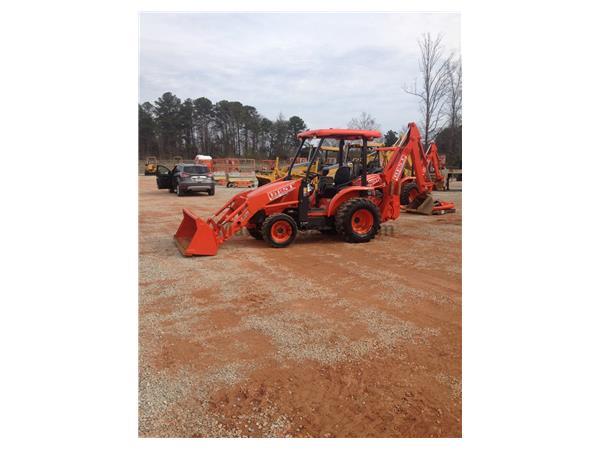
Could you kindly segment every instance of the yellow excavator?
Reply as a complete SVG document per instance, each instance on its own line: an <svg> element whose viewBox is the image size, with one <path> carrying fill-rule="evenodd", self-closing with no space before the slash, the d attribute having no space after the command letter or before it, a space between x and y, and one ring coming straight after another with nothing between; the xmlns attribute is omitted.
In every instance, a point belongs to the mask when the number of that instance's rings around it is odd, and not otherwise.
<svg viewBox="0 0 600 450"><path fill-rule="evenodd" d="M331 156L331 154L337 155L339 148L331 146L322 146L323 157L315 162L311 168L311 172L327 171L327 175L333 177L338 169L337 156ZM269 171L259 171L256 175L259 186L272 182L286 175L290 165L280 165L279 158L276 158L274 168ZM367 160L369 165L377 165L384 167L387 162L388 152L381 152L373 151L368 153ZM303 178L306 174L308 163L298 163L294 165L291 175L294 178ZM347 149L344 153L347 157L350 166L356 165L354 159L351 155L351 149L357 149L359 153L362 146L360 143L346 144ZM384 143L372 142L368 142L368 148L375 148L382 147ZM314 149L309 150L309 160L310 154Z"/></svg>
<svg viewBox="0 0 600 450"><path fill-rule="evenodd" d="M144 173L144 175L148 176L149 175L156 175L157 173L158 161L156 157L154 156L150 156L146 158Z"/></svg>
<svg viewBox="0 0 600 450"><path fill-rule="evenodd" d="M267 184L285 176L287 173L289 165L280 164L280 160L277 156L272 170L257 171L256 176L259 186ZM334 158L329 157L329 152L337 152L339 151L338 147L322 146L320 151L324 152L324 156L321 161L315 161L310 171L317 172L321 166L322 167L331 165L330 173L334 174L337 169L337 165L333 162ZM294 165L291 175L294 178L303 178L306 174L308 163L298 163ZM315 149L309 148L309 155Z"/></svg>

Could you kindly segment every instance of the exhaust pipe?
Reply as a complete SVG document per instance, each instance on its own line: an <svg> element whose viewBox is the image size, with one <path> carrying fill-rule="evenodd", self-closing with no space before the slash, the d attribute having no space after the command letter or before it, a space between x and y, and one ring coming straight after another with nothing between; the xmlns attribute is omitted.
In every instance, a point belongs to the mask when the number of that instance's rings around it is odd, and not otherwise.
<svg viewBox="0 0 600 450"><path fill-rule="evenodd" d="M213 228L203 220L184 208L183 211L183 219L174 237L175 242L181 253L185 256L192 256L196 255L205 256L212 256L216 255L219 245L217 240L217 236Z"/></svg>

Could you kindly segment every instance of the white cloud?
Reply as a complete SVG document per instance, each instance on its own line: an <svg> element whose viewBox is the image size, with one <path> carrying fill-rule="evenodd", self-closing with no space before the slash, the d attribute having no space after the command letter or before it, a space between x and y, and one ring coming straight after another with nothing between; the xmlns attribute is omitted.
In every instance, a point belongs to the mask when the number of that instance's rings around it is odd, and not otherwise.
<svg viewBox="0 0 600 450"><path fill-rule="evenodd" d="M383 130L404 128L408 122L419 120L417 101L404 92L402 87L413 82L418 75L418 52L417 39L425 32L442 33L447 51L460 52L460 18L458 14L433 13L319 13L279 14L142 13L140 23L140 101L152 101L166 91L170 91L182 98L206 96L213 101L236 100L256 107L261 114L273 119L281 112L286 116L299 115L313 128L343 126L362 111L368 111L382 126Z"/></svg>

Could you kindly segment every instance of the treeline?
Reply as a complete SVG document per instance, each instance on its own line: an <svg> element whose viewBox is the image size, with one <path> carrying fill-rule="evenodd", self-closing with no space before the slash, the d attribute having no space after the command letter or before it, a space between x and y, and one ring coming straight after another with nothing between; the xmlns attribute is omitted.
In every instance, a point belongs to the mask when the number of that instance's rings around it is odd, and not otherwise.
<svg viewBox="0 0 600 450"><path fill-rule="evenodd" d="M307 128L305 122L299 116L293 116L287 119L281 115L273 121L260 115L255 107L232 101L223 100L215 103L204 97L182 100L168 91L154 102L146 102L138 106L139 116L139 159L143 160L148 156L156 156L160 159L170 159L178 155L187 160L193 159L196 154L206 154L214 157L235 156L259 159L271 159L291 156L297 145L297 134ZM454 123L450 122L444 127L437 130L435 137L440 153L446 155L448 167L459 167L462 159L462 125L460 120ZM364 112L360 117L352 119L348 124L348 128L380 129L380 125L368 114ZM396 131L388 130L382 139L387 146L393 145L399 135Z"/></svg>
<svg viewBox="0 0 600 450"><path fill-rule="evenodd" d="M274 121L262 116L255 107L235 101L224 100L214 103L209 99L204 97L182 100L170 92L166 92L154 102L146 102L138 106L139 118L139 156L141 160L151 155L166 159L179 155L186 159L193 159L196 154L206 154L214 157L231 156L264 159L273 159L277 156L287 156L297 144L296 134L306 129L306 124L299 116L293 116L287 119L281 114Z"/></svg>
<svg viewBox="0 0 600 450"><path fill-rule="evenodd" d="M306 129L306 124L299 116L293 116L287 119L281 114L273 121L259 114L255 107L235 101L222 100L216 103L205 97L182 100L170 92L166 92L154 102L145 102L139 106L139 159L152 155L168 160L176 155L192 160L197 153L210 155L214 157L231 156L261 159L289 156L297 144L296 134ZM435 139L441 154L445 154L448 167L459 167L462 163L462 65L459 55L445 53L441 35L434 37L427 32L418 41L420 51L419 68L419 79L415 79L414 85L403 87L406 93L417 97L421 117L416 117L425 145ZM364 113L348 122L348 128L369 129L381 129L371 114ZM384 135L385 145L392 145L398 137L398 131L389 130Z"/></svg>

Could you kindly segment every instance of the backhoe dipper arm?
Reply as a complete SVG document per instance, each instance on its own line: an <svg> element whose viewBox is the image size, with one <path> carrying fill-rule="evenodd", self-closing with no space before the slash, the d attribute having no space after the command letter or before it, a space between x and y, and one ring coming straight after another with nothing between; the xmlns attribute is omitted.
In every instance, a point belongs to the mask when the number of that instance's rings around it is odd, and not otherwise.
<svg viewBox="0 0 600 450"><path fill-rule="evenodd" d="M381 147L376 151L393 151L388 163L384 170L383 175L387 183L391 185L401 182L404 167L409 156L411 157L415 178L420 190L427 189L427 181L424 169L424 153L421 142L421 137L418 129L415 123L412 122L408 124L408 130L404 135L398 147Z"/></svg>
<svg viewBox="0 0 600 450"><path fill-rule="evenodd" d="M444 178L440 170L440 163L437 145L433 141L429 146L426 154L427 162L427 173L429 173L429 165L433 165L436 181L442 181Z"/></svg>
<svg viewBox="0 0 600 450"><path fill-rule="evenodd" d="M426 162L419 131L415 123L408 123L408 130L404 135L398 146L377 148L377 151L381 151L392 152L389 160L384 169L382 176L384 184L387 186L383 193L383 198L380 208L382 212L382 220L394 220L400 215L400 195L404 179L403 174L406 163L409 158L411 159L415 178L419 192L429 192L433 184L427 180L425 173Z"/></svg>

